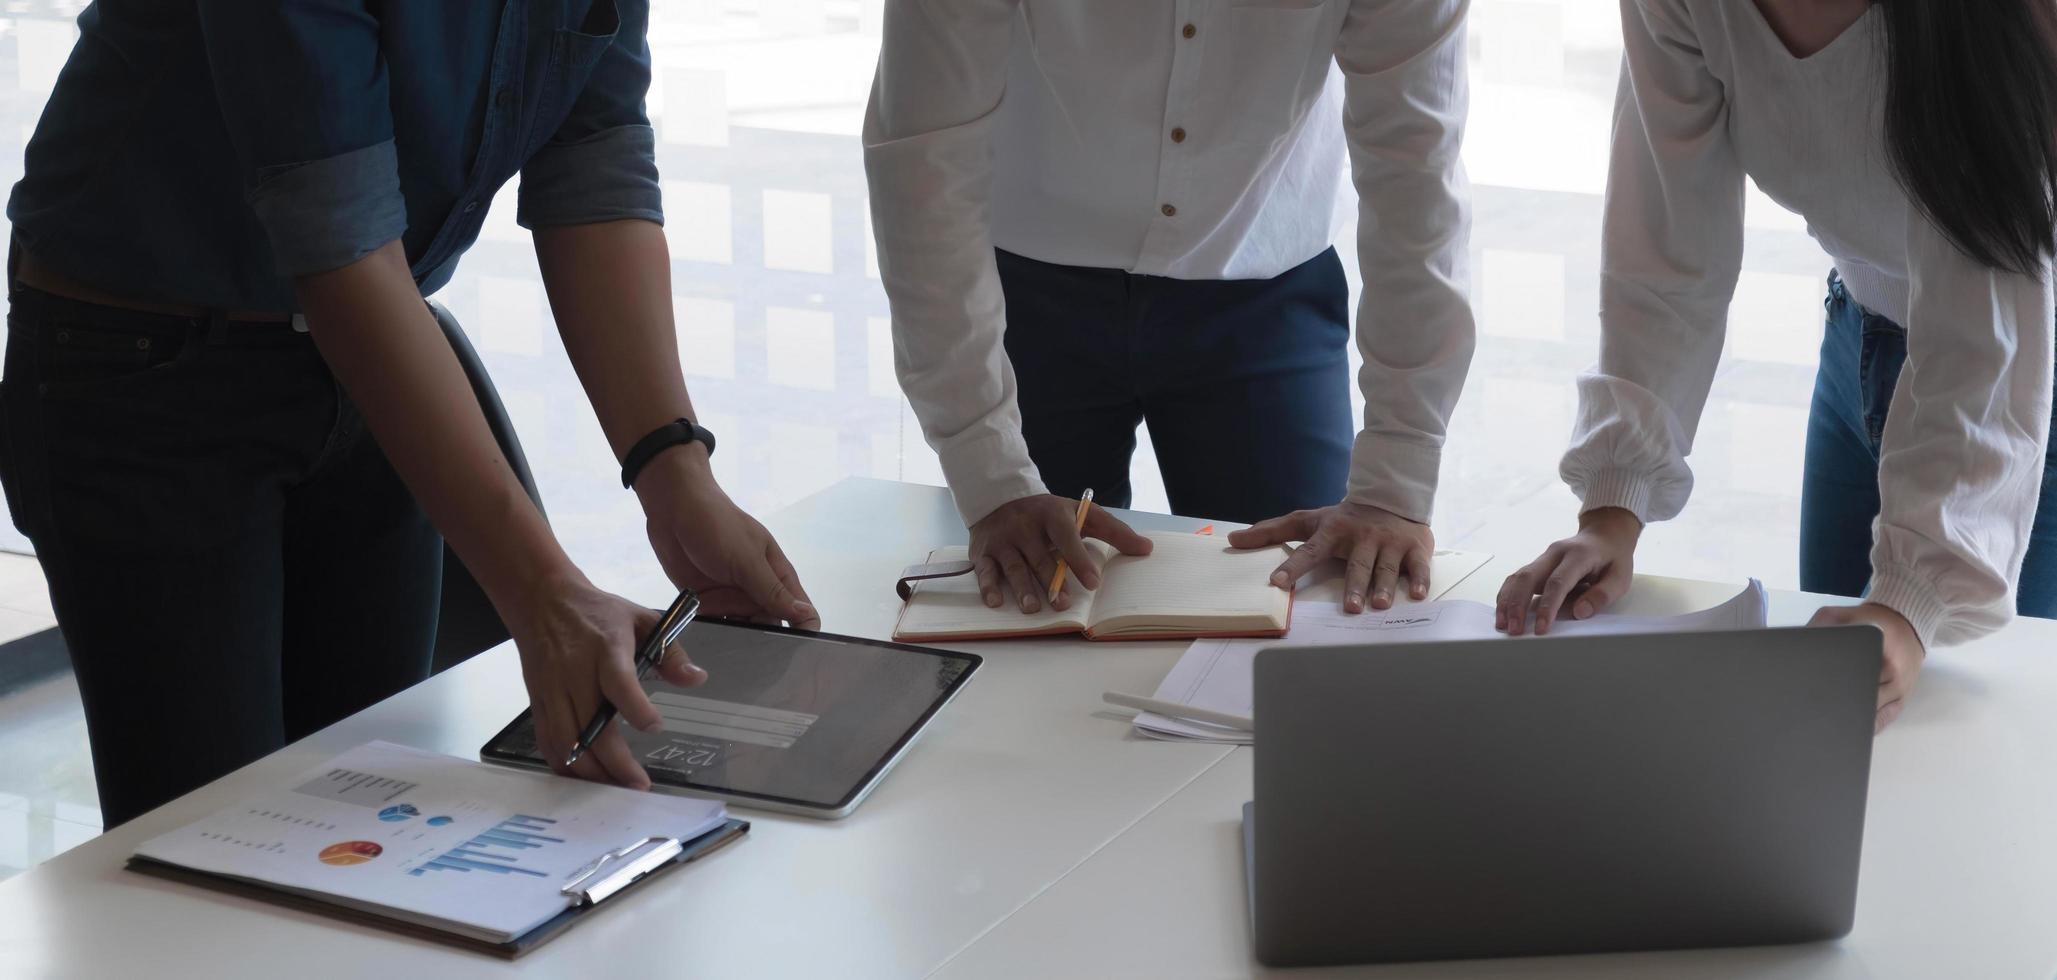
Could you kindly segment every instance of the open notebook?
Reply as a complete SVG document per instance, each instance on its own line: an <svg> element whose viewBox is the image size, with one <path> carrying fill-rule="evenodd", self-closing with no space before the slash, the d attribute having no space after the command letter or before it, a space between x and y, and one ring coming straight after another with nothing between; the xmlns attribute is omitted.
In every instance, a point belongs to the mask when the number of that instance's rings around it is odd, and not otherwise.
<svg viewBox="0 0 2057 980"><path fill-rule="evenodd" d="M130 862L131 869L512 956L562 931L611 893L735 839L748 825L728 818L722 803L637 792L554 776L517 772L382 742L371 742L202 819L144 842ZM602 872L615 878L604 895L594 889ZM648 860L618 864L602 859L644 855Z"/></svg>
<svg viewBox="0 0 2057 980"><path fill-rule="evenodd" d="M991 639L1080 633L1093 640L1185 639L1204 637L1276 637L1285 635L1291 621L1292 593L1269 585L1269 575L1290 553L1284 546L1246 550L1231 549L1222 537L1163 531L1144 535L1154 543L1150 556L1126 557L1097 539L1086 542L1102 564L1102 583L1096 591L1085 591L1068 575L1065 589L1072 599L1071 609L1059 611L1046 606L1036 614L1023 614L1010 589L1000 609L985 607L972 575L920 581L903 608L892 638L905 642ZM929 562L963 560L967 550L956 546L930 552Z"/></svg>
<svg viewBox="0 0 2057 980"><path fill-rule="evenodd" d="M1252 715L1254 659L1260 650L1282 646L1324 646L1485 639L1502 636L1494 626L1494 607L1467 599L1400 604L1389 610L1347 614L1333 601L1309 602L1292 636L1282 642L1215 640L1194 643L1169 672L1153 695L1155 699L1244 716ZM1633 616L1604 613L1588 620L1560 619L1553 624L1550 636L1642 634L1764 628L1767 621L1767 598L1761 583L1753 578L1740 593L1716 607L1677 616ZM1206 723L1145 712L1137 715L1133 723L1137 732L1155 738L1247 744L1253 741L1252 733ZM1535 635L1531 633L1507 642L1520 642Z"/></svg>

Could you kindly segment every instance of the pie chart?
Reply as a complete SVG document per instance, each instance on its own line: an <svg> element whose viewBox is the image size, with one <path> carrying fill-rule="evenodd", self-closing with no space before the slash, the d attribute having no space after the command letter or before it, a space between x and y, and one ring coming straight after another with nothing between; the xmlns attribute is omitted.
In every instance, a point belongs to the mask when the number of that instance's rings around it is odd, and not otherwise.
<svg viewBox="0 0 2057 980"><path fill-rule="evenodd" d="M334 866L347 866L367 863L382 854L382 847L375 842L358 840L342 842L327 846L319 852L318 857L322 863Z"/></svg>

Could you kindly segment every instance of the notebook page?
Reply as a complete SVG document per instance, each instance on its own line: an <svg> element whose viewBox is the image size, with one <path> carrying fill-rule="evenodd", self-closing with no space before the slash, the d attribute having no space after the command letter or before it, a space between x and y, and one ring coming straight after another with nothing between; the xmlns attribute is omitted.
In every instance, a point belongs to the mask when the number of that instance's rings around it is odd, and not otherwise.
<svg viewBox="0 0 2057 980"><path fill-rule="evenodd" d="M1290 605L1290 594L1269 584L1269 576L1290 552L1281 547L1241 550L1230 548L1223 537L1167 532L1146 534L1153 544L1152 554L1144 556L1116 555L1108 560L1093 619L1097 621L1116 616L1143 615L1155 620L1174 620L1187 617L1266 616L1283 623Z"/></svg>
<svg viewBox="0 0 2057 980"><path fill-rule="evenodd" d="M722 824L727 815L721 803L637 792L567 778L516 772L382 742L357 747L265 792L146 842L137 853L166 863L337 899L361 908L393 910L397 918L432 922L487 941L508 942L555 916L570 904L558 891L570 875L604 852L650 836L695 837Z"/></svg>
<svg viewBox="0 0 2057 980"><path fill-rule="evenodd" d="M1064 590L1071 598L1071 609L1058 611L1045 604L1034 614L1022 613L1015 591L1002 579L1003 604L997 609L987 607L984 603L974 574L915 582L913 597L909 600L894 632L909 636L966 635L1040 632L1066 627L1083 631L1094 604L1095 596L1078 585L1074 576L1067 575ZM930 563L966 560L967 548L955 546L933 550L927 559ZM1088 539L1086 545L1104 565L1114 549L1103 542Z"/></svg>

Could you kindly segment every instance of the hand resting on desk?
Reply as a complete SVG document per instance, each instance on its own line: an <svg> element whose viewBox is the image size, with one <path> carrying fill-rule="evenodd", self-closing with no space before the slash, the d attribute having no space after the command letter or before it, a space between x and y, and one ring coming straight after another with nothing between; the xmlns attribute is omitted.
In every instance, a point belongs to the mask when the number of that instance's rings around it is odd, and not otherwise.
<svg viewBox="0 0 2057 980"><path fill-rule="evenodd" d="M1881 731L1898 717L1916 681L1925 658L1925 648L1912 625L1898 612L1877 603L1868 602L1855 605L1822 607L1810 620L1808 626L1867 624L1884 632L1884 656L1879 687L1875 731Z"/></svg>
<svg viewBox="0 0 2057 980"><path fill-rule="evenodd" d="M1513 636L1526 631L1532 613L1536 634L1547 634L1554 620L1567 614L1578 620L1589 619L1626 594L1633 580L1633 558L1642 527L1641 521L1625 509L1606 507L1581 513L1579 533L1551 545L1543 555L1505 580L1496 604L1496 628ZM1900 613L1874 602L1822 608L1809 622L1810 626L1867 624L1884 633L1884 657L1879 685L1875 730L1880 731L1897 718L1918 676L1926 650L1912 625Z"/></svg>
<svg viewBox="0 0 2057 980"><path fill-rule="evenodd" d="M1343 610L1354 614L1368 608L1382 611L1392 606L1399 577L1406 576L1412 598L1419 600L1427 597L1435 545L1430 527L1375 506L1346 502L1331 507L1298 511L1230 533L1229 542L1235 548L1254 548L1303 541L1271 577L1272 585L1289 590L1300 578L1331 557L1346 560Z"/></svg>
<svg viewBox="0 0 2057 980"><path fill-rule="evenodd" d="M1632 512L1606 506L1581 513L1578 534L1551 544L1540 557L1505 580L1496 604L1496 628L1516 636L1526 631L1532 609L1535 633L1545 635L1557 617L1568 614L1575 619L1586 619L1596 615L1627 593L1633 578L1633 558L1643 525Z"/></svg>

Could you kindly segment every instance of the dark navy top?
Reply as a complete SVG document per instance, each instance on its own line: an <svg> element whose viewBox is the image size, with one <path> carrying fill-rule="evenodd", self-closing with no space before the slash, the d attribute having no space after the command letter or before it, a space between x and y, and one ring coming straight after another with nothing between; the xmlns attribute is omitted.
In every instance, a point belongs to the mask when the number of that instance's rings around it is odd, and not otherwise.
<svg viewBox="0 0 2057 980"><path fill-rule="evenodd" d="M54 271L116 296L234 310L296 310L291 277L339 268L398 238L424 293L442 286L477 235L496 190L520 172L518 221L529 228L627 218L662 219L652 131L642 104L650 83L649 0L95 0L79 17L80 35L26 151L25 176L14 188L6 211L23 246Z"/></svg>

